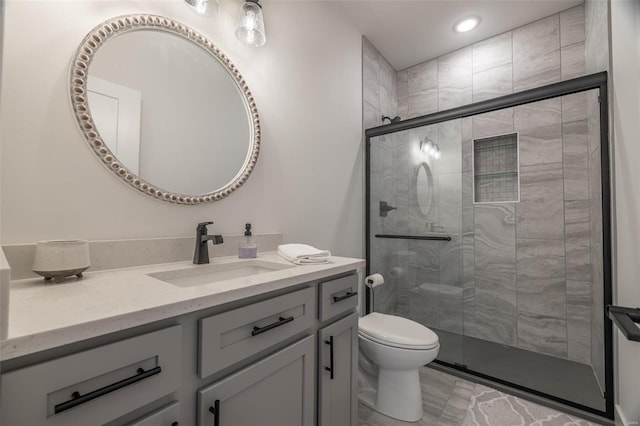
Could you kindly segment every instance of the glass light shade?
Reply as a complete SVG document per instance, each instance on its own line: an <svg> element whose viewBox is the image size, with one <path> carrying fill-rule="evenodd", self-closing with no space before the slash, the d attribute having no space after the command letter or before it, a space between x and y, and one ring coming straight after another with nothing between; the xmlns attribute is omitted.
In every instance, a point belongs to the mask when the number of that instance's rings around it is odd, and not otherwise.
<svg viewBox="0 0 640 426"><path fill-rule="evenodd" d="M237 22L237 28L235 33L238 40L242 42L256 47L260 47L266 43L266 37L262 12L261 8L256 2L246 1L240 10Z"/></svg>

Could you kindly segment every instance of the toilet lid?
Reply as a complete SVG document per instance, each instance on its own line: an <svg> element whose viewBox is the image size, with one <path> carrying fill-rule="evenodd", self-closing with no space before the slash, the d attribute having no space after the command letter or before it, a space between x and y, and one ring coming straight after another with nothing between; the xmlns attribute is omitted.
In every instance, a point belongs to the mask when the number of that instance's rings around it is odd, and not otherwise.
<svg viewBox="0 0 640 426"><path fill-rule="evenodd" d="M415 349L431 349L438 346L438 336L428 328L414 321L401 317L373 312L359 319L359 332L365 337L379 343L400 348Z"/></svg>

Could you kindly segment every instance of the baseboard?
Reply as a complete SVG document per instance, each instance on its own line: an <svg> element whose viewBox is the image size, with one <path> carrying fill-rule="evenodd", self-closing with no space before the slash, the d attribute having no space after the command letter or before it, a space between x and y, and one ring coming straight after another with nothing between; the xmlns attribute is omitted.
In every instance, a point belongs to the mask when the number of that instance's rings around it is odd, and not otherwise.
<svg viewBox="0 0 640 426"><path fill-rule="evenodd" d="M632 422L628 421L621 408L620 405L616 404L615 407L615 411L616 425L627 426L638 426L638 421L634 421Z"/></svg>

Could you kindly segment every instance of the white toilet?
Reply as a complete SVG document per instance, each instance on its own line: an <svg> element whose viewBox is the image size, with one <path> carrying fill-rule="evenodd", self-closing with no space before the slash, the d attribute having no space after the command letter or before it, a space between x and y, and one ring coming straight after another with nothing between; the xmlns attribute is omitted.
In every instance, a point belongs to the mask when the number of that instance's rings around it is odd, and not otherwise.
<svg viewBox="0 0 640 426"><path fill-rule="evenodd" d="M387 416L409 422L414 422L422 419L423 413L419 368L435 359L439 350L438 336L431 330L418 323L402 317L373 312L359 319L359 341L360 353L359 357L361 384L360 402Z"/></svg>

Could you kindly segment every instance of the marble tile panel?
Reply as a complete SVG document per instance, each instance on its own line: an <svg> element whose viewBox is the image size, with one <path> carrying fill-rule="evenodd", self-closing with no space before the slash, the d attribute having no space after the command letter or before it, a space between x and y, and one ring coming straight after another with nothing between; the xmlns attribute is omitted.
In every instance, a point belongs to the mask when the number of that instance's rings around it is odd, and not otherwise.
<svg viewBox="0 0 640 426"><path fill-rule="evenodd" d="M520 168L520 200L516 208L516 225L518 238L558 240L564 239L564 213L563 190L563 175L561 163L548 164L532 166L524 166Z"/></svg>
<svg viewBox="0 0 640 426"><path fill-rule="evenodd" d="M440 247L440 284L462 287L462 239L459 233L455 235L452 235L452 241L448 242L441 242Z"/></svg>
<svg viewBox="0 0 640 426"><path fill-rule="evenodd" d="M436 89L438 80L437 59L432 60L421 63L408 68L408 91L409 95L431 89Z"/></svg>
<svg viewBox="0 0 640 426"><path fill-rule="evenodd" d="M429 89L426 90L409 93L408 100L408 107L407 118L411 118L424 115L438 111L438 93L437 89Z"/></svg>
<svg viewBox="0 0 640 426"><path fill-rule="evenodd" d="M592 303L590 282L567 280L567 325L568 347L568 358L581 363L590 364L591 360L591 307Z"/></svg>
<svg viewBox="0 0 640 426"><path fill-rule="evenodd" d="M562 80L565 80L582 76L586 74L585 55L585 49L584 42L577 43L567 46L561 48L561 76Z"/></svg>
<svg viewBox="0 0 640 426"><path fill-rule="evenodd" d="M379 82L378 78L379 66L379 55L377 51L366 38L363 38L363 100L373 106L376 110L380 110L379 99Z"/></svg>
<svg viewBox="0 0 640 426"><path fill-rule="evenodd" d="M608 70L609 66L609 47L608 43L609 21L609 14L608 7L609 2L596 0L588 0L584 3L585 9L585 43L587 50L586 54L587 66L587 72L591 73Z"/></svg>
<svg viewBox="0 0 640 426"><path fill-rule="evenodd" d="M383 85L379 84L378 87L379 102L381 115L385 115L393 118L396 114L396 103L395 96Z"/></svg>
<svg viewBox="0 0 640 426"><path fill-rule="evenodd" d="M440 213L438 224L444 227L446 232L451 233L461 233L462 211L462 185L460 173L447 173L440 175L438 180L439 186L438 193L437 206Z"/></svg>
<svg viewBox="0 0 640 426"><path fill-rule="evenodd" d="M463 172L462 177L462 232L465 236L473 234L474 230L474 215L473 192L474 191L473 184L473 174L470 172Z"/></svg>
<svg viewBox="0 0 640 426"><path fill-rule="evenodd" d="M472 172L472 152L473 146L472 142L473 136L473 119L470 117L466 117L461 119L461 130L462 148L461 146L462 154L462 172Z"/></svg>
<svg viewBox="0 0 640 426"><path fill-rule="evenodd" d="M472 46L473 50L473 67L472 69L474 74L486 70L508 64L512 62L512 32L507 32L477 43Z"/></svg>
<svg viewBox="0 0 640 426"><path fill-rule="evenodd" d="M377 110L372 105L365 101L363 104L363 125L364 129L366 129L380 125L380 112Z"/></svg>
<svg viewBox="0 0 640 426"><path fill-rule="evenodd" d="M463 334L464 318L464 307L463 290L461 286L442 284L439 286L440 292L438 311L439 321L439 329L445 331L461 335Z"/></svg>
<svg viewBox="0 0 640 426"><path fill-rule="evenodd" d="M560 43L562 47L570 45L579 42L584 42L585 38L585 10L583 4L564 11L560 13Z"/></svg>
<svg viewBox="0 0 640 426"><path fill-rule="evenodd" d="M518 314L518 347L524 349L559 357L566 358L568 353L566 320L547 316L520 311Z"/></svg>
<svg viewBox="0 0 640 426"><path fill-rule="evenodd" d="M524 166L562 162L562 130L561 99L556 97L551 99L518 106L514 108L514 128L519 134L519 157L520 165Z"/></svg>
<svg viewBox="0 0 640 426"><path fill-rule="evenodd" d="M560 19L558 13L518 28L513 31L513 43L514 61L525 56L539 56L560 48Z"/></svg>
<svg viewBox="0 0 640 426"><path fill-rule="evenodd" d="M511 63L506 64L475 73L473 75L473 102L477 102L509 94L513 92L513 72Z"/></svg>
<svg viewBox="0 0 640 426"><path fill-rule="evenodd" d="M514 108L507 108L505 109L499 110L473 116L472 118L473 128L473 138L480 138L512 132L514 128Z"/></svg>
<svg viewBox="0 0 640 426"><path fill-rule="evenodd" d="M475 217L475 226L474 230L475 242L474 248L475 252L476 286L478 271L493 273L504 273L515 275L516 247L516 240L515 205L511 203L503 203L501 204L489 204L475 205L474 213Z"/></svg>
<svg viewBox="0 0 640 426"><path fill-rule="evenodd" d="M475 313L475 287L463 288L463 323L463 334L466 336L476 336L475 329L476 318Z"/></svg>
<svg viewBox="0 0 640 426"><path fill-rule="evenodd" d="M409 318L428 327L439 328L439 297L437 292L431 292L420 287L411 291L411 296L409 300Z"/></svg>
<svg viewBox="0 0 640 426"><path fill-rule="evenodd" d="M408 111L408 70L404 70L396 73L396 84L397 92L396 103L397 105L396 114L403 118L403 119L407 117Z"/></svg>
<svg viewBox="0 0 640 426"><path fill-rule="evenodd" d="M472 102L472 50L470 46L439 57L437 58L438 70L438 109L442 111L448 109L467 104Z"/></svg>
<svg viewBox="0 0 640 426"><path fill-rule="evenodd" d="M464 288L475 287L475 238L473 233L463 235L462 250L462 283Z"/></svg>
<svg viewBox="0 0 640 426"><path fill-rule="evenodd" d="M513 63L514 91L518 91L559 81L561 77L560 70L560 28L559 15L556 14L516 29L513 32L513 50L514 54Z"/></svg>
<svg viewBox="0 0 640 426"><path fill-rule="evenodd" d="M564 184L565 200L580 200L589 198L589 164L587 124L586 120L582 120L563 124L563 152Z"/></svg>
<svg viewBox="0 0 640 426"><path fill-rule="evenodd" d="M517 239L517 298L518 310L562 319L566 318L566 296L564 240L553 240Z"/></svg>
<svg viewBox="0 0 640 426"><path fill-rule="evenodd" d="M561 98L562 110L562 122L564 123L587 119L587 91L564 96Z"/></svg>
<svg viewBox="0 0 640 426"><path fill-rule="evenodd" d="M475 285L476 337L504 344L515 344L517 340L517 315L515 273L500 273L475 270Z"/></svg>
<svg viewBox="0 0 640 426"><path fill-rule="evenodd" d="M514 78L513 87L514 91L520 91L545 85L561 81L561 60L560 49L555 50L538 56L527 56L527 50L525 47L523 55L515 58L513 65L513 74Z"/></svg>
<svg viewBox="0 0 640 426"><path fill-rule="evenodd" d="M462 152L461 154L462 137L461 120L457 119L437 124L438 134L437 142L440 148L441 156L436 162L438 170L442 173L460 173L462 169Z"/></svg>
<svg viewBox="0 0 640 426"><path fill-rule="evenodd" d="M397 92L396 79L396 72L393 68L383 56L379 53L379 69L378 78L381 85L388 89L392 97L396 97Z"/></svg>
<svg viewBox="0 0 640 426"><path fill-rule="evenodd" d="M565 239L566 261L566 275L568 280L577 280L590 281L592 272L591 255L590 221L589 200L579 200L577 201L565 201Z"/></svg>

